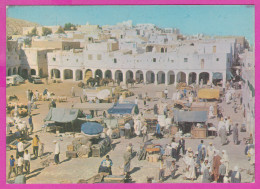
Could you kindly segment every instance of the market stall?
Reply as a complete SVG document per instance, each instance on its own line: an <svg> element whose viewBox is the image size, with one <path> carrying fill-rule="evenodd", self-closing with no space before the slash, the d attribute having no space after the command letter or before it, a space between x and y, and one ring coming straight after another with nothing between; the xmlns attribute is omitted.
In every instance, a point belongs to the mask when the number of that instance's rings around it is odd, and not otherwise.
<svg viewBox="0 0 260 189"><path fill-rule="evenodd" d="M51 108L48 113L44 120L44 122L46 122L50 121L56 123L48 126L53 127L49 129L56 129L56 132L72 130L75 131L79 130L80 122L80 121L78 118L86 117L85 116L80 110L76 109L57 108Z"/></svg>
<svg viewBox="0 0 260 189"><path fill-rule="evenodd" d="M207 112L205 111L184 111L174 110L174 122L177 123L178 126L184 136L189 136L193 138L206 138L207 136L207 128L206 124L205 124L208 118L207 116Z"/></svg>

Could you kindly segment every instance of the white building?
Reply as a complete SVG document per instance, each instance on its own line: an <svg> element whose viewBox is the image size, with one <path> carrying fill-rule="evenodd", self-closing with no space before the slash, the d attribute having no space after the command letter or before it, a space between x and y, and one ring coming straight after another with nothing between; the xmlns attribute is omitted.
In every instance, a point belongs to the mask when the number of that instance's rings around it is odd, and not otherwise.
<svg viewBox="0 0 260 189"><path fill-rule="evenodd" d="M98 75L102 78L111 78L115 80L119 80L126 84L127 79L143 80L146 83L152 83L159 84L164 83L165 85L174 84L181 82L185 82L189 84L194 83L198 84L201 80L205 84L208 80L211 82L215 79L223 79L225 85L227 72L229 69L232 62L232 42L219 40L211 43L204 43L199 42L195 45L183 45L178 47L175 51L169 52L157 52L153 51L140 54L134 54L124 53L116 48L111 50L109 42L103 42L99 44L91 43L82 52L66 51L55 51L51 53L48 53L48 62L49 76L54 78L57 74L62 79L68 79L81 80L88 76L96 77ZM222 75L222 78L215 78L214 75ZM227 48L223 48L223 46L227 46Z"/></svg>
<svg viewBox="0 0 260 189"><path fill-rule="evenodd" d="M19 53L20 55L20 49L17 41L8 40L7 42L6 51L6 76L16 75L17 74L21 73L20 60Z"/></svg>
<svg viewBox="0 0 260 189"><path fill-rule="evenodd" d="M247 127L247 131L250 135L252 133L254 137L255 131L255 66L254 51L249 51L245 50L245 53L244 53L240 55L242 66L242 76L243 80L242 91L242 102L243 106L244 116L245 123Z"/></svg>

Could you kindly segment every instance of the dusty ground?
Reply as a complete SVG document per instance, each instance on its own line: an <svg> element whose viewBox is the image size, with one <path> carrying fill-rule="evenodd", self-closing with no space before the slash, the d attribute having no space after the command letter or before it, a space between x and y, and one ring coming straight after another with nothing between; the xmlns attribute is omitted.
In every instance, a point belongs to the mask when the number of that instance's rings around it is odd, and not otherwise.
<svg viewBox="0 0 260 189"><path fill-rule="evenodd" d="M65 137L59 137L61 145L61 153L60 158L61 164L57 165L50 165L49 167L43 168L40 164L41 159L31 160L31 173L27 177L27 183L35 184L38 183L75 183L80 179L86 179L97 174L98 168L103 158L79 158L68 160L66 157L66 147L74 138L67 136ZM14 86L6 88L7 96L15 94L19 97L20 102L27 103L25 91L28 89L37 90L41 93L45 88L59 96L68 96L68 102L64 103L57 103L57 107L69 107L75 102L80 102L79 96L82 94L82 89L78 87L76 82L71 81L67 81L59 84L42 84L36 85L29 83L23 84L19 86ZM243 141L239 145L235 145L231 142L227 145L221 147L219 137L212 139L204 139L205 143L207 146L209 141L212 141L215 147L220 150L226 149L230 159L230 168L232 169L236 164L241 168L242 182L251 182L252 176L247 175L246 171L249 167L249 163L246 156L244 154L245 145ZM54 148L53 140L57 140L56 134L52 133L41 132L41 127L44 119L48 112L48 102L37 102L39 108L32 111L35 130L33 131L39 135L40 139L45 145L45 152L53 152ZM120 138L113 141L116 145L115 150L108 153L113 161L112 171L114 175L120 175L123 171L123 161L122 152L124 152L129 142L133 144L135 151L138 151L142 142L142 138L136 138L128 139ZM158 178L159 168L159 163L151 163L145 160L139 161L136 156L131 163L132 177L134 182L141 183L145 183L148 176ZM149 85L137 85L131 89L135 94L148 92L148 96L154 97L156 91L163 91L165 88L164 84L156 86L151 84ZM236 114L233 112L232 105L228 105L223 102L221 105L224 110L224 116L230 116L234 123L235 122L242 123L242 114L240 111ZM184 172L183 174L184 164L182 159L176 164L180 166L177 172L177 178L174 180L170 178L165 181L171 183L192 182L183 180ZM200 141L199 139L186 139L186 147L191 147L195 152ZM15 150L7 151L6 162L7 169L6 173L8 173L9 162L9 158L11 154L15 155ZM165 144L170 142L170 138L164 138L157 141L152 141L155 143ZM170 99L172 97L172 93L176 90L174 86L170 85L168 87ZM70 97L70 92L72 85L75 89L76 95L74 98ZM240 133L240 140L248 136L246 133ZM33 154L31 145L28 149L31 154ZM153 107L154 102L150 102L148 106ZM218 120L214 119L210 121L216 124ZM134 100L135 97L131 97L126 100ZM171 100L167 98L167 102L171 103ZM229 136L229 140L232 141L232 137L233 136ZM199 178L193 182L200 182ZM142 104L140 101L140 107L142 110ZM28 117L24 118L24 120L28 121ZM53 153L49 156L53 159Z"/></svg>

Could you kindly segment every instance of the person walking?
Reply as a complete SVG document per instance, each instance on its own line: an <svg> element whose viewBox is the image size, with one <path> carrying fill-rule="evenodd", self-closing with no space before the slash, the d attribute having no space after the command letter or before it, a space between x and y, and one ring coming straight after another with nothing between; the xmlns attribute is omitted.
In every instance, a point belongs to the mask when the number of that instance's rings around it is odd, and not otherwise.
<svg viewBox="0 0 260 189"><path fill-rule="evenodd" d="M214 147L212 142L210 142L208 147L207 148L207 156L210 164L212 164L212 162L214 155L215 147Z"/></svg>
<svg viewBox="0 0 260 189"><path fill-rule="evenodd" d="M24 156L24 145L22 141L21 140L21 139L16 140L18 141L17 146L17 150L18 158L19 156L22 157Z"/></svg>
<svg viewBox="0 0 260 189"><path fill-rule="evenodd" d="M38 152L39 148L40 140L38 136L39 135L35 135L32 142L33 150L34 157L38 158L36 157L38 157Z"/></svg>
<svg viewBox="0 0 260 189"><path fill-rule="evenodd" d="M232 132L233 136L233 141L235 145L237 145L239 140L238 137L239 137L238 124L237 122L234 127Z"/></svg>
<svg viewBox="0 0 260 189"><path fill-rule="evenodd" d="M179 150L182 150L182 154L185 155L185 141L183 137L181 137L181 139L179 141Z"/></svg>
<svg viewBox="0 0 260 189"><path fill-rule="evenodd" d="M219 167L221 164L220 162L221 158L218 154L220 153L218 152L220 151L216 150L214 151L214 155L212 167L212 172L214 177L214 181L217 182L219 177Z"/></svg>
<svg viewBox="0 0 260 189"><path fill-rule="evenodd" d="M56 164L56 165L60 164L59 156L60 152L60 146L59 142L55 141L54 142L55 146L54 155L54 160Z"/></svg>
<svg viewBox="0 0 260 189"><path fill-rule="evenodd" d="M32 106L31 101L28 101L27 108L27 112L29 116L31 113Z"/></svg>
<svg viewBox="0 0 260 189"><path fill-rule="evenodd" d="M29 152L28 154L28 150L25 150L24 159L24 165L26 167L24 167L27 175L28 174L30 173L30 165L31 157Z"/></svg>
<svg viewBox="0 0 260 189"><path fill-rule="evenodd" d="M9 180L13 171L16 177L17 174L16 171L15 163L15 159L12 154L10 157L9 171L8 176L8 178Z"/></svg>
<svg viewBox="0 0 260 189"><path fill-rule="evenodd" d="M18 175L23 174L24 159L23 157L19 155L18 157L17 164L17 173Z"/></svg>
<svg viewBox="0 0 260 189"><path fill-rule="evenodd" d="M202 183L211 183L211 176L210 169L210 165L207 165L203 172Z"/></svg>
<svg viewBox="0 0 260 189"><path fill-rule="evenodd" d="M30 134L34 133L33 132L34 127L33 126L32 116L30 113L28 121L29 123L29 130L30 128L29 133Z"/></svg>
<svg viewBox="0 0 260 189"><path fill-rule="evenodd" d="M164 91L164 94L166 100L168 96L168 90L167 87Z"/></svg>
<svg viewBox="0 0 260 189"><path fill-rule="evenodd" d="M131 146L128 146L126 150L126 151L123 156L124 160L124 175L129 175L130 169L130 164L132 155L131 150L132 152Z"/></svg>
<svg viewBox="0 0 260 189"><path fill-rule="evenodd" d="M231 183L241 183L241 173L239 171L238 166L235 166L233 171L231 175Z"/></svg>
<svg viewBox="0 0 260 189"><path fill-rule="evenodd" d="M217 182L219 183L223 183L224 182L224 178L226 174L226 166L224 165L224 161L222 158L220 161L221 165L219 167L219 177Z"/></svg>
<svg viewBox="0 0 260 189"><path fill-rule="evenodd" d="M129 122L127 122L124 127L125 131L125 139L130 139L131 126Z"/></svg>
<svg viewBox="0 0 260 189"><path fill-rule="evenodd" d="M101 163L100 167L99 168L99 172L98 170L99 174L101 172L106 172L110 174L108 175L112 175L112 168L111 170L113 163L111 159L110 158L108 154L106 157L106 159L104 159Z"/></svg>
<svg viewBox="0 0 260 189"><path fill-rule="evenodd" d="M142 127L141 131L142 130L143 140L144 144L147 140L148 142L148 133L146 124Z"/></svg>

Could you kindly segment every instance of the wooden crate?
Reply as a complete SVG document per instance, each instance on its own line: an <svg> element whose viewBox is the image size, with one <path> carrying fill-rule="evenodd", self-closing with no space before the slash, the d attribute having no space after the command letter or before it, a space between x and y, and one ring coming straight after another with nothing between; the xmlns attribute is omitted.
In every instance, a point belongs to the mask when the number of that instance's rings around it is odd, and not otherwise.
<svg viewBox="0 0 260 189"><path fill-rule="evenodd" d="M101 153L99 145L93 145L91 149L92 149L92 157L101 157Z"/></svg>
<svg viewBox="0 0 260 189"><path fill-rule="evenodd" d="M70 145L67 145L67 150L70 151L74 151L74 147L71 143Z"/></svg>
<svg viewBox="0 0 260 189"><path fill-rule="evenodd" d="M75 151L66 151L66 157L69 158L77 158L77 152Z"/></svg>
<svg viewBox="0 0 260 189"><path fill-rule="evenodd" d="M124 183L125 179L125 176L123 175L115 176L117 175L109 175L105 177L104 178L104 182L107 183Z"/></svg>
<svg viewBox="0 0 260 189"><path fill-rule="evenodd" d="M191 130L192 138L203 139L205 139L207 136L207 129L205 128L195 128Z"/></svg>

